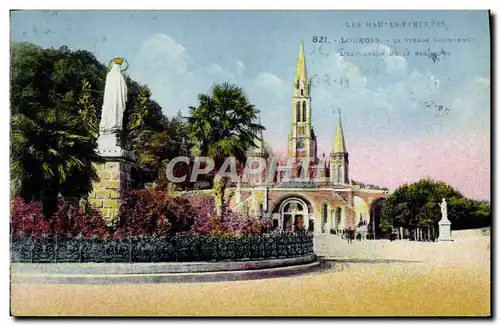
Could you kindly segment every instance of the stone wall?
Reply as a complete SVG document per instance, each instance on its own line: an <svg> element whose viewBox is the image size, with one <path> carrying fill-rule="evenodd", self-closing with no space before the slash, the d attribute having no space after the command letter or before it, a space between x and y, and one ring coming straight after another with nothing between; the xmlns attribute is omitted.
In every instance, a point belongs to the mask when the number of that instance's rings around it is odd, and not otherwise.
<svg viewBox="0 0 500 326"><path fill-rule="evenodd" d="M118 219L122 193L130 188L131 180L131 163L124 160L116 160L112 161L110 160L103 164L96 164L96 169L100 180L98 182L94 182L93 189L89 199L91 204L100 211L103 217L106 221L108 225L115 225L118 221Z"/></svg>

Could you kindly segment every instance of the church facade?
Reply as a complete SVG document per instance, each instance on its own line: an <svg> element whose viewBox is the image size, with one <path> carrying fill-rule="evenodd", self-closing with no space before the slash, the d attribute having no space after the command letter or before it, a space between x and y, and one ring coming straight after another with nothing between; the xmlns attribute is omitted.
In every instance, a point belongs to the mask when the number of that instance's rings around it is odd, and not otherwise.
<svg viewBox="0 0 500 326"><path fill-rule="evenodd" d="M291 113L291 122L288 139L287 159L277 159L261 135L254 148L249 151L248 156L257 157L268 162L261 173L241 178L231 190L232 195L228 204L231 209L249 216L271 217L274 227L289 231L307 229L318 235L334 236L340 234L343 229L350 227L355 228L361 221L368 225L369 238L379 236L380 203L387 197L388 192L384 190L364 188L351 182L349 175L349 156L345 142L342 122L339 116L330 155L318 158L316 137L311 121L313 109L311 105L311 84L307 76L306 61L303 44L301 44L297 61L296 74L294 80Z"/></svg>

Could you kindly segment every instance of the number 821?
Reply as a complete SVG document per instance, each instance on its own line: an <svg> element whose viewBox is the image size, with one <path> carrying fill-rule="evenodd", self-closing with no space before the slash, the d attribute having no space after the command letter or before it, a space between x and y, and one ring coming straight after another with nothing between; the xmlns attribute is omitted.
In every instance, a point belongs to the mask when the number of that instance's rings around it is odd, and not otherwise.
<svg viewBox="0 0 500 326"><path fill-rule="evenodd" d="M319 36L313 36L312 41L314 43L327 43L327 37L321 36L317 37Z"/></svg>

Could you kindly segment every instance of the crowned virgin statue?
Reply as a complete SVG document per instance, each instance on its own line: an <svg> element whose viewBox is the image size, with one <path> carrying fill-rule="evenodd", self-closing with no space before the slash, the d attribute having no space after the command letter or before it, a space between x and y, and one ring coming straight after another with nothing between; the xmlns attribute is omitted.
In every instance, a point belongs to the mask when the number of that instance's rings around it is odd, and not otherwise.
<svg viewBox="0 0 500 326"><path fill-rule="evenodd" d="M122 129L123 114L126 106L127 96L127 88L125 80L122 73L128 69L128 63L125 59L117 57L111 60L108 66L109 70L107 74L106 79L101 119L99 128L100 130L100 134L110 134ZM124 61L127 65L126 68L122 70L121 66Z"/></svg>

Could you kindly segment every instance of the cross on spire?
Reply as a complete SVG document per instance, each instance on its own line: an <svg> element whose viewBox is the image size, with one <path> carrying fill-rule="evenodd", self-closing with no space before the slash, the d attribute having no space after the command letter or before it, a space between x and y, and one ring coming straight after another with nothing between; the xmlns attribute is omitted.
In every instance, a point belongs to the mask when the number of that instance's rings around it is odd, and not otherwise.
<svg viewBox="0 0 500 326"><path fill-rule="evenodd" d="M338 115L339 122L341 122L341 107L337 107L333 110L334 114L337 113Z"/></svg>

